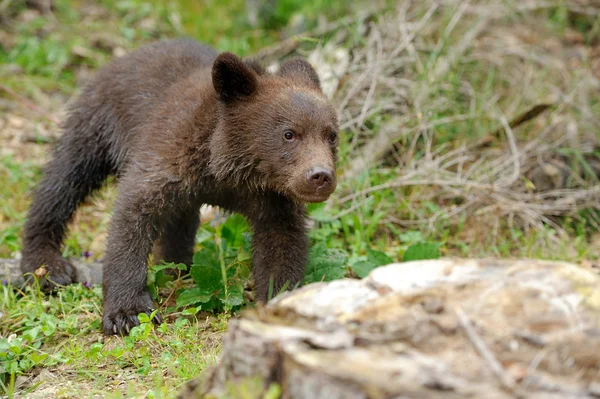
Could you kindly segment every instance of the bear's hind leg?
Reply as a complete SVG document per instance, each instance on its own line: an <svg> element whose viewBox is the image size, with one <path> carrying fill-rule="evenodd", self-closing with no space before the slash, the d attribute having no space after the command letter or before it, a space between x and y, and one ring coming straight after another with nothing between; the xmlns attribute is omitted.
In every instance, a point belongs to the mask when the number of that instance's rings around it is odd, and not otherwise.
<svg viewBox="0 0 600 399"><path fill-rule="evenodd" d="M76 269L61 255L61 247L65 234L67 225L75 211L88 195L99 188L112 171L101 148L96 145L90 145L88 138L77 136L75 132L67 130L60 140L54 154L54 158L47 164L41 181L36 188L26 221L23 238L23 257L21 263L21 270L23 274L33 273L43 265L46 269L47 273L41 282L43 290L51 290L57 285L71 284L76 278ZM32 281L27 275L25 280Z"/></svg>
<svg viewBox="0 0 600 399"><path fill-rule="evenodd" d="M200 225L199 209L197 208L191 208L183 212L166 222L160 233L160 237L155 243L153 254L155 264L159 263L162 261L169 263L184 264L189 267L191 265L193 258L196 233Z"/></svg>

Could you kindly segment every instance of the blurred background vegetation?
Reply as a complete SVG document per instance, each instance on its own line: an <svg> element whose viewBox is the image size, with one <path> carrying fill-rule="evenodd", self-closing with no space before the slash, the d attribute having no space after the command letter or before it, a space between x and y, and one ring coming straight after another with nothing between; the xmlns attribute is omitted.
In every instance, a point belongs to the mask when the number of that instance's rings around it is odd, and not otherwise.
<svg viewBox="0 0 600 399"><path fill-rule="evenodd" d="M104 0L95 2L61 0L28 2L23 0L4 0L1 5L3 32L0 62L20 68L25 74L14 73L20 69L11 69L13 77L5 76L7 86L30 95L37 89L58 89L70 94L76 82L78 67L96 68L103 64L111 57L150 41L168 37L181 36L192 37L216 47L223 51L231 51L244 56L293 34L300 33L317 25L327 19L335 19L345 11L345 2L340 0L329 1L321 0L307 2L295 0L272 1L249 0L205 1L183 0L174 1ZM256 22L252 20L256 13Z"/></svg>

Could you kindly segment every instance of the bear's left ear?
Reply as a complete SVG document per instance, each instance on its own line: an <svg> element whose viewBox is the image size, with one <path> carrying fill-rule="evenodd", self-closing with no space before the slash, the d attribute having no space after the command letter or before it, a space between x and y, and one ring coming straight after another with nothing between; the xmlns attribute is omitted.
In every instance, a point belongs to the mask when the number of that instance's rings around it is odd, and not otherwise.
<svg viewBox="0 0 600 399"><path fill-rule="evenodd" d="M213 85L221 101L228 103L249 96L257 90L258 86L258 78L257 73L243 62L241 58L232 53L226 52L219 55L214 61L212 71L212 77Z"/></svg>
<svg viewBox="0 0 600 399"><path fill-rule="evenodd" d="M283 63L280 69L279 74L281 76L295 78L300 80L304 83L321 90L320 84L320 80L316 72L310 63L304 60L299 58L295 58L287 61Z"/></svg>

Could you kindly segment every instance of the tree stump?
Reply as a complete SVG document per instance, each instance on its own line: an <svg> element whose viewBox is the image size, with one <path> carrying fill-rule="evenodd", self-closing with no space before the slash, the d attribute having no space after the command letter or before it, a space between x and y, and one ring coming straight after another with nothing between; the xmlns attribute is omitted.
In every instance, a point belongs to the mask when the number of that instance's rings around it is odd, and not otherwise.
<svg viewBox="0 0 600 399"><path fill-rule="evenodd" d="M309 285L281 295L262 308L247 310L239 319L231 320L218 365L187 385L179 398L219 397L232 388L250 378L259 380L258 398L273 383L279 384L284 399L434 398L518 398L529 399L600 398L600 275L573 264L535 260L504 261L448 259L444 260L408 262L377 268L364 280L349 279Z"/></svg>

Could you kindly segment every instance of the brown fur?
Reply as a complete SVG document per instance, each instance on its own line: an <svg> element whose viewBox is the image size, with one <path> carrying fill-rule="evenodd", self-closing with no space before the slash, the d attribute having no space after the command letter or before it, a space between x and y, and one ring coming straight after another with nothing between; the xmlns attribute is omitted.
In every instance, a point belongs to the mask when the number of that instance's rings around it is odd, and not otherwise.
<svg viewBox="0 0 600 399"><path fill-rule="evenodd" d="M271 277L276 291L288 281L292 287L303 278L308 246L306 234L304 202L324 202L334 190L338 119L320 90L318 77L310 65L300 59L283 64L280 74L268 74L256 63L243 61L231 53L217 54L210 48L190 40L172 40L148 45L107 65L85 89L71 108L64 133L36 191L25 228L22 271L28 274L43 264L49 269L49 278L60 285L73 282L75 270L61 255L60 249L67 224L79 204L111 174L119 175L119 191L109 232L103 282L104 302L103 329L106 334L125 333L138 322L137 314L155 309L146 286L148 256L154 250L157 257L167 261L191 264L195 232L199 224L198 209L203 202L245 215L253 229L253 262L257 299L266 300Z"/></svg>

